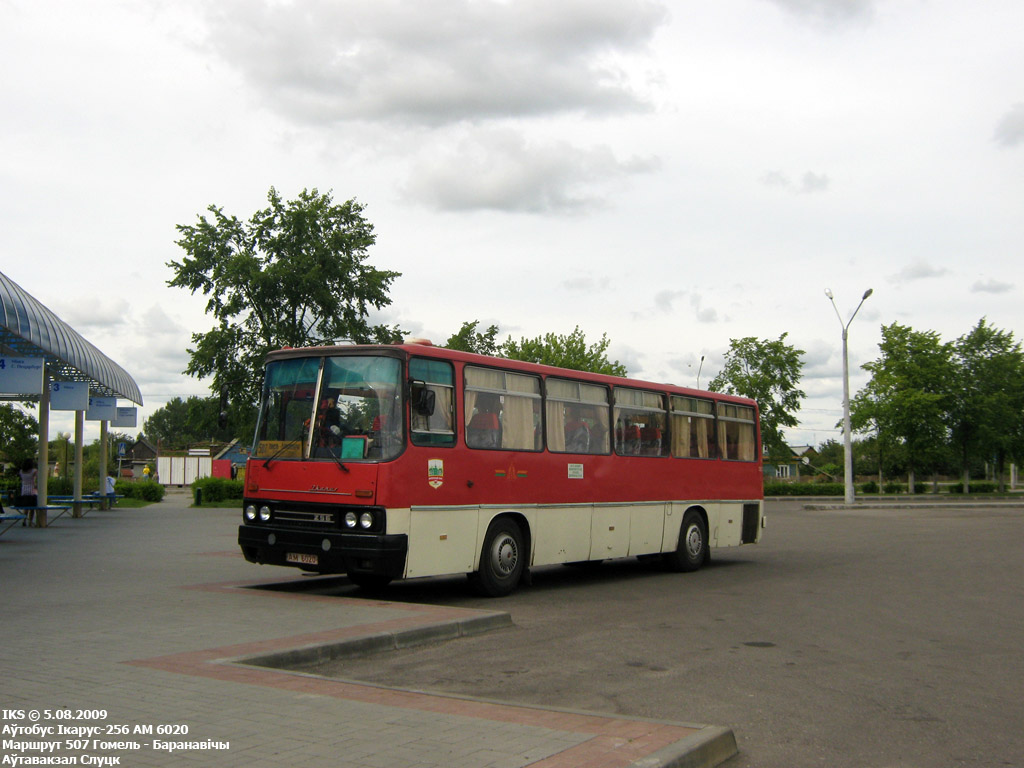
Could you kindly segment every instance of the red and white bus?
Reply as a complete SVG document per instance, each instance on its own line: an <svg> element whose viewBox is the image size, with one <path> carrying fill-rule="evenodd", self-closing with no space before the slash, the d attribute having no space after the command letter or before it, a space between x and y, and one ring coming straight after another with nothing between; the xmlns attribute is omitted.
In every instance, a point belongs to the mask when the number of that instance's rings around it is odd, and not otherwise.
<svg viewBox="0 0 1024 768"><path fill-rule="evenodd" d="M529 567L637 556L659 556L673 570L693 571L706 562L710 549L758 542L763 525L763 486L757 404L750 399L472 354L412 342L400 345L322 347L278 350L268 356L256 438L246 470L243 520L237 539L247 560L322 573L343 573L360 586L382 586L393 580L466 572L481 592L496 596L511 593Z"/></svg>

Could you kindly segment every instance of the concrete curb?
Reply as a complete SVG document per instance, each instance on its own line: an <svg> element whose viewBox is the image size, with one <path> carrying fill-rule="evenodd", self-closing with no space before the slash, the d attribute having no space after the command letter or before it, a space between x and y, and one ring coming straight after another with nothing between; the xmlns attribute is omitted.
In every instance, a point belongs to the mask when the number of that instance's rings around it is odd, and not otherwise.
<svg viewBox="0 0 1024 768"><path fill-rule="evenodd" d="M738 749L734 734L731 729L718 726L704 726L697 732L646 757L632 763L630 768L713 768L720 765L737 754Z"/></svg>
<svg viewBox="0 0 1024 768"><path fill-rule="evenodd" d="M429 623L405 630L379 632L331 643L310 645L267 654L257 654L230 659L232 663L294 671L306 671L335 660L368 655L481 634L514 626L509 613L495 612L475 616Z"/></svg>
<svg viewBox="0 0 1024 768"><path fill-rule="evenodd" d="M993 500L989 501L975 500L953 500L929 501L922 500L885 503L873 501L869 502L856 502L850 506L842 502L814 502L803 504L803 509L819 511L869 511L891 509L974 509L981 508L1024 509L1024 500Z"/></svg>

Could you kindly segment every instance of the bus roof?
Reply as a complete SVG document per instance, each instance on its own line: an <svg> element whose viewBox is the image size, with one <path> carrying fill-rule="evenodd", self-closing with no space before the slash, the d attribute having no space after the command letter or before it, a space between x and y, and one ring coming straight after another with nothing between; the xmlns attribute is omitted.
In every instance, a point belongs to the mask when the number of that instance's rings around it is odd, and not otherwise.
<svg viewBox="0 0 1024 768"><path fill-rule="evenodd" d="M713 396L716 400L756 406L756 402L749 398L676 385L557 367L548 365L455 350L436 346L428 341L418 340L394 345L369 345L351 344L328 346L285 348L272 351L267 355L267 362L300 357L319 356L339 356L370 353L406 356L427 356L465 364L499 368L548 377L568 378L612 386L659 390L675 394L700 397Z"/></svg>

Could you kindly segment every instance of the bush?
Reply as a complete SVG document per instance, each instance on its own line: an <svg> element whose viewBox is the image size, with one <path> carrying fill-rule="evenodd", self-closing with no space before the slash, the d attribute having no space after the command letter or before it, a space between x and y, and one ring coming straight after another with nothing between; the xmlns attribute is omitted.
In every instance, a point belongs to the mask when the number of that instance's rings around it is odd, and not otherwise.
<svg viewBox="0 0 1024 768"><path fill-rule="evenodd" d="M969 484L969 494L978 494L995 493L998 489L997 483L988 481L974 481ZM963 482L960 482L950 486L950 493L957 494L964 494Z"/></svg>
<svg viewBox="0 0 1024 768"><path fill-rule="evenodd" d="M119 493L122 491L117 490L121 485L125 486L125 491L123 495L151 502L158 502L163 499L165 492L165 487L156 481L150 480L143 480L129 483L115 483L115 491Z"/></svg>
<svg viewBox="0 0 1024 768"><path fill-rule="evenodd" d="M199 479L193 482L192 487L195 504L200 505L196 500L201 496L202 502L217 502L236 499L240 501L244 494L244 482L240 480L231 480L226 478L209 477Z"/></svg>
<svg viewBox="0 0 1024 768"><path fill-rule="evenodd" d="M20 493L20 480L16 475L12 477L5 477L0 480L0 490L12 498Z"/></svg>
<svg viewBox="0 0 1024 768"><path fill-rule="evenodd" d="M764 483L764 496L844 496L845 492L844 485L839 483Z"/></svg>
<svg viewBox="0 0 1024 768"><path fill-rule="evenodd" d="M873 481L869 481L862 484L859 489L861 493L868 494L878 494L879 488L877 482Z"/></svg>
<svg viewBox="0 0 1024 768"><path fill-rule="evenodd" d="M162 500L165 493L165 487L154 481L134 481L119 479L115 481L114 490L115 494L128 498L132 498L150 502L158 502Z"/></svg>
<svg viewBox="0 0 1024 768"><path fill-rule="evenodd" d="M72 478L50 477L47 481L47 491L48 495L72 495L74 491L74 482Z"/></svg>

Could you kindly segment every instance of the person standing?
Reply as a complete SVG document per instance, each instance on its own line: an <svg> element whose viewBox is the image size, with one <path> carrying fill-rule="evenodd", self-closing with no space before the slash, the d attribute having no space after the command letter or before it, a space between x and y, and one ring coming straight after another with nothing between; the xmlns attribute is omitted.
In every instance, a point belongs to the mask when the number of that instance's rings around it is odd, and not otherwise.
<svg viewBox="0 0 1024 768"><path fill-rule="evenodd" d="M19 473L21 484L20 494L18 498L18 502L16 506L32 508L38 506L37 485L37 471L34 461L26 458ZM26 517L29 520L33 517L33 512L30 511ZM22 521L22 526L26 525L26 521Z"/></svg>

